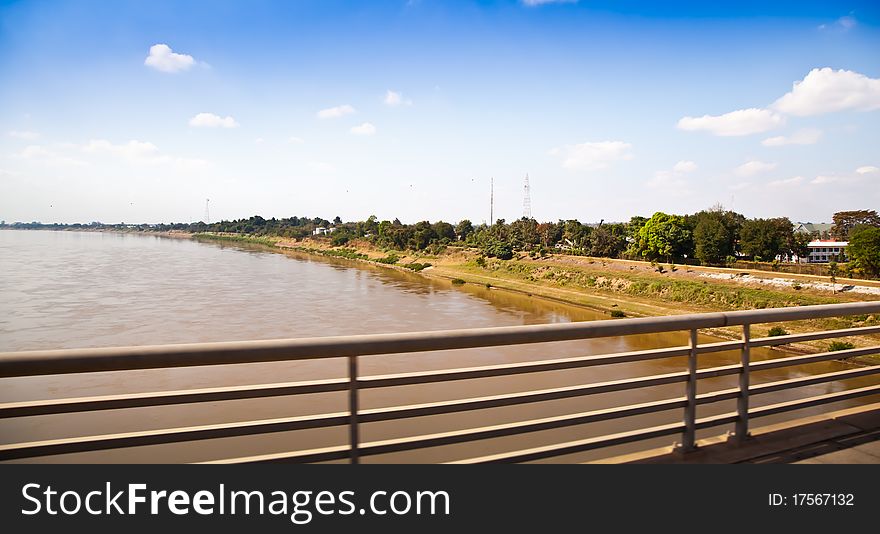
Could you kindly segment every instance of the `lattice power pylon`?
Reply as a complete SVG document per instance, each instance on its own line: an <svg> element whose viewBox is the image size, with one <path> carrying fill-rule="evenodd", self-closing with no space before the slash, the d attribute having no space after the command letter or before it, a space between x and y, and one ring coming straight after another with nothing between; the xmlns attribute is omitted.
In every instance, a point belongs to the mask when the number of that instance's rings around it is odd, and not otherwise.
<svg viewBox="0 0 880 534"><path fill-rule="evenodd" d="M523 210L523 218L531 219L531 207L530 190L529 177L527 173L524 180L524 187Z"/></svg>
<svg viewBox="0 0 880 534"><path fill-rule="evenodd" d="M204 215L204 220L205 224L210 224L209 203L210 199L206 199Z"/></svg>

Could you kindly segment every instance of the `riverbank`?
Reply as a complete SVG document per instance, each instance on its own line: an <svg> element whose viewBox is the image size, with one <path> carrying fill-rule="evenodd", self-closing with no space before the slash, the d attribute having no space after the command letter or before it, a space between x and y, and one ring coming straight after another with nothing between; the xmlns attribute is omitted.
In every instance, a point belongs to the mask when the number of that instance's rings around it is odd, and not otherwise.
<svg viewBox="0 0 880 534"><path fill-rule="evenodd" d="M493 289L504 290L599 311L613 317L638 317L877 300L871 292L833 291L818 278L811 283L788 284L768 283L768 272L754 277L751 271L713 268L715 276L706 276L706 270L689 266L657 266L646 262L554 255L533 258L522 254L510 260L484 258L478 251L453 247L438 255L383 250L363 241L355 241L344 247L333 247L324 239L298 241L275 237L255 237L227 234L194 234L195 239L258 244L278 249L316 256L340 258L402 271L414 271L425 277L445 280L457 284L476 284ZM781 326L786 333L802 333L821 330L880 325L880 316L871 315L799 321L781 324L752 326L752 337L768 336L772 326ZM829 350L830 340L784 345L780 350L796 353L811 353ZM879 344L880 336L854 336L836 340L859 348ZM738 340L742 332L736 328L721 328L706 332L723 339ZM876 364L877 356L866 360Z"/></svg>

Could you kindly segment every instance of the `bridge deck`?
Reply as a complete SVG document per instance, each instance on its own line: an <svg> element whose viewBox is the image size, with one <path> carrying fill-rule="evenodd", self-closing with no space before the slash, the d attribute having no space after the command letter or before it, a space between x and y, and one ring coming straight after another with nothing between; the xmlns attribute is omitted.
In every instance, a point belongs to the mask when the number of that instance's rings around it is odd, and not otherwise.
<svg viewBox="0 0 880 534"><path fill-rule="evenodd" d="M627 463L647 464L658 463L740 463L871 464L880 463L880 402L867 405L753 429L750 438L743 444L730 443L727 436L720 436L697 441L698 450L685 454L681 454L668 447L604 459L592 463L622 464Z"/></svg>

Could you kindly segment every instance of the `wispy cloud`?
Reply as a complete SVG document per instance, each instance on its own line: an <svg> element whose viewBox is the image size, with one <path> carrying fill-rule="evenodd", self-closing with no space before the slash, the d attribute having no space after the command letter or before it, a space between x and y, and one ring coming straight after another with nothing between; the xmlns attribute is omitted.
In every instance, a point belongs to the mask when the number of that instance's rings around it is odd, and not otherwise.
<svg viewBox="0 0 880 534"><path fill-rule="evenodd" d="M162 72L172 73L189 70L195 64L195 60L191 55L175 53L167 44L157 44L150 47L149 54L144 61L145 65Z"/></svg>
<svg viewBox="0 0 880 534"><path fill-rule="evenodd" d="M618 161L633 159L632 145L621 141L604 141L600 142L588 142L555 148L550 151L551 155L563 157L562 164L563 168L574 170L598 170L607 168L612 164Z"/></svg>
<svg viewBox="0 0 880 534"><path fill-rule="evenodd" d="M863 166L856 169L856 173L863 175L864 174L871 174L880 173L880 169L876 166Z"/></svg>
<svg viewBox="0 0 880 534"><path fill-rule="evenodd" d="M715 116L709 115L704 115L700 117L684 117L678 121L677 128L688 131L706 131L718 136L744 136L767 131L783 125L786 120L782 116L766 109L750 108Z"/></svg>
<svg viewBox="0 0 880 534"><path fill-rule="evenodd" d="M31 131L18 131L15 130L7 132L7 136L11 137L24 140L34 140L40 137L39 133Z"/></svg>
<svg viewBox="0 0 880 534"><path fill-rule="evenodd" d="M413 104L412 100L408 99L404 99L402 93L393 91L391 90L387 90L383 101L385 105L391 107L408 106L412 106Z"/></svg>
<svg viewBox="0 0 880 534"><path fill-rule="evenodd" d="M768 183L768 187L776 188L781 187L798 185L802 183L805 179L801 176L794 176L794 177L772 181Z"/></svg>
<svg viewBox="0 0 880 534"><path fill-rule="evenodd" d="M554 4L573 4L578 2L578 0L521 0L522 4L529 7L535 7L543 5Z"/></svg>
<svg viewBox="0 0 880 534"><path fill-rule="evenodd" d="M811 145L817 143L822 135L822 131L814 128L800 129L789 136L779 136L767 138L762 141L762 145L769 147L792 145Z"/></svg>
<svg viewBox="0 0 880 534"><path fill-rule="evenodd" d="M748 177L775 169L778 165L775 163L771 163L759 161L750 161L734 169L734 174L741 177Z"/></svg>
<svg viewBox="0 0 880 534"><path fill-rule="evenodd" d="M836 29L845 32L855 27L858 23L857 19L851 15L841 17L832 23L828 24L822 24L818 26L818 30L827 30Z"/></svg>
<svg viewBox="0 0 880 534"><path fill-rule="evenodd" d="M212 113L200 113L189 120L189 125L193 127L204 127L215 128L219 127L224 128L237 128L239 125L233 117L228 116L224 118Z"/></svg>
<svg viewBox="0 0 880 534"><path fill-rule="evenodd" d="M350 130L351 133L355 135L374 135L376 132L376 128L373 124L368 122L365 122L357 126L352 127Z"/></svg>
<svg viewBox="0 0 880 534"><path fill-rule="evenodd" d="M350 105L346 104L321 110L317 112L317 117L321 119L326 119L337 118L342 117L346 115L355 113L357 111Z"/></svg>

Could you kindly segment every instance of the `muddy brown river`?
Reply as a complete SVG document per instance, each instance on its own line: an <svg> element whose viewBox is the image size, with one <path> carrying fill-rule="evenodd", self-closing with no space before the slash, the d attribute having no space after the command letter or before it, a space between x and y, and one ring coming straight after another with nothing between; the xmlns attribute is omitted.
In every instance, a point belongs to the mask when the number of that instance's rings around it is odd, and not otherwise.
<svg viewBox="0 0 880 534"><path fill-rule="evenodd" d="M345 261L278 253L261 248L129 234L1 230L0 235L0 351L307 337L601 320L609 317L599 312L471 284L454 287L446 281ZM20 418L0 420L0 442L6 443L332 412L347 410L347 393L324 394ZM346 362L341 359L0 379L0 403L21 400L308 380L346 376ZM362 357L359 369L366 375L494 364L645 349L687 344L686 332L533 345ZM498 378L363 391L362 408L403 405L604 381L685 370L685 357ZM684 383L526 405L362 425L361 438L365 441L462 429L683 396ZM341 427L64 455L28 460L46 462L191 462L345 444L347 429ZM681 420L681 410L491 440L364 458L364 462L439 462L595 436ZM877 383L877 378L869 377L752 397L755 406ZM828 362L754 373L753 384L845 369L844 363ZM671 437L555 458L553 462L575 462L669 444L677 438ZM756 426L854 405L869 398L819 407L755 421ZM701 355L700 368L738 362L738 352ZM698 393L736 386L736 376L700 381ZM698 407L698 417L736 410L733 401ZM774 350L752 349L754 360L783 356ZM724 433L728 426L706 430L697 437Z"/></svg>

